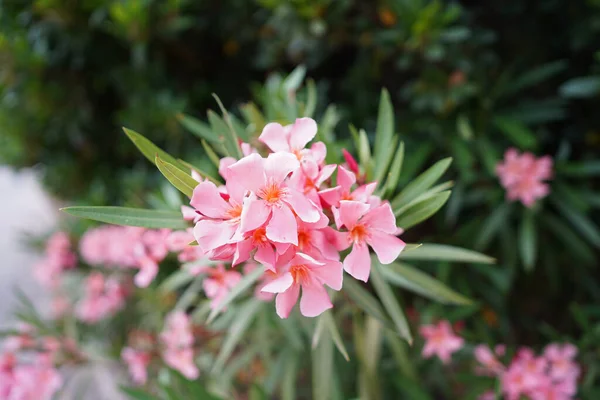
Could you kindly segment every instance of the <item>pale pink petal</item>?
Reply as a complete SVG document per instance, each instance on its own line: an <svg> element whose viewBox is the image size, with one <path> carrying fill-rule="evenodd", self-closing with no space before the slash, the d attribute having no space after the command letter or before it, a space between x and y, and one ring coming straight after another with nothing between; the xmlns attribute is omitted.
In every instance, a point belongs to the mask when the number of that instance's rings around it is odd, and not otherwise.
<svg viewBox="0 0 600 400"><path fill-rule="evenodd" d="M229 171L228 186L231 184L257 193L266 183L266 179L264 169L265 160L259 155L254 153L245 157L228 167Z"/></svg>
<svg viewBox="0 0 600 400"><path fill-rule="evenodd" d="M236 243L236 248L232 263L232 267L237 265L248 260L254 247L251 239L247 239Z"/></svg>
<svg viewBox="0 0 600 400"><path fill-rule="evenodd" d="M344 270L356 279L366 282L368 279L370 273L371 263L368 248L365 244L355 243L349 255L344 259Z"/></svg>
<svg viewBox="0 0 600 400"><path fill-rule="evenodd" d="M258 247L254 257L254 260L259 263L266 266L269 269L274 271L276 263L276 254L272 246L267 244Z"/></svg>
<svg viewBox="0 0 600 400"><path fill-rule="evenodd" d="M271 153L264 162L264 168L265 174L270 184L272 182L278 184L284 181L287 176L294 171L301 167L297 158L291 153L282 152L280 153Z"/></svg>
<svg viewBox="0 0 600 400"><path fill-rule="evenodd" d="M284 128L278 123L269 123L264 127L262 132L258 139L260 141L269 147L273 152L277 152L284 151L289 152L290 148Z"/></svg>
<svg viewBox="0 0 600 400"><path fill-rule="evenodd" d="M351 187L356 181L356 177L354 173L346 169L340 165L338 169L337 181L337 185L341 187L344 192L349 192Z"/></svg>
<svg viewBox="0 0 600 400"><path fill-rule="evenodd" d="M272 207L272 216L266 227L266 237L270 240L282 243L290 243L296 245L298 244L297 224L293 213L288 207L285 206L281 207Z"/></svg>
<svg viewBox="0 0 600 400"><path fill-rule="evenodd" d="M374 250L379 260L382 264L389 264L396 260L399 255L404 248L406 244L400 239L391 234L381 232L377 230L372 230L368 238L367 242Z"/></svg>
<svg viewBox="0 0 600 400"><path fill-rule="evenodd" d="M319 211L318 207L304 196L304 195L292 189L289 189L289 195L285 197L285 202L288 203L301 220L308 223L313 223L317 222L322 219L323 216Z"/></svg>
<svg viewBox="0 0 600 400"><path fill-rule="evenodd" d="M323 167L320 172L319 176L315 183L316 186L319 187L328 179L329 179L335 170L337 166L338 165L332 164Z"/></svg>
<svg viewBox="0 0 600 400"><path fill-rule="evenodd" d="M267 284L262 288L262 292L277 293L282 293L286 291L292 286L294 282L291 273L287 272L278 277Z"/></svg>
<svg viewBox="0 0 600 400"><path fill-rule="evenodd" d="M326 145L322 142L316 142L312 144L310 150L312 160L313 159L320 165L324 162L326 157L327 151Z"/></svg>
<svg viewBox="0 0 600 400"><path fill-rule="evenodd" d="M287 318L291 312L298 299L299 295L300 289L299 285L293 284L287 291L278 294L276 298L276 309L277 313L280 318Z"/></svg>
<svg viewBox="0 0 600 400"><path fill-rule="evenodd" d="M369 211L369 205L367 204L355 201L350 201L342 200L340 202L339 213L339 217L341 224L345 226L349 231L356 225L358 221L363 215Z"/></svg>
<svg viewBox="0 0 600 400"><path fill-rule="evenodd" d="M184 220L193 220L199 216L196 212L194 208L187 206L183 206L182 204L181 209L181 210Z"/></svg>
<svg viewBox="0 0 600 400"><path fill-rule="evenodd" d="M221 176L225 179L228 179L229 175L228 167L232 165L237 161L235 158L231 157L224 157L220 159L218 171Z"/></svg>
<svg viewBox="0 0 600 400"><path fill-rule="evenodd" d="M325 203L330 206L337 206L342 197L341 186L337 186L332 188L322 190L318 192L320 199Z"/></svg>
<svg viewBox="0 0 600 400"><path fill-rule="evenodd" d="M240 232L244 233L255 230L265 224L271 214L271 208L267 206L266 202L252 195L244 199L244 204L242 209L240 227Z"/></svg>
<svg viewBox="0 0 600 400"><path fill-rule="evenodd" d="M200 248L206 252L213 250L228 243L235 231L235 226L227 222L208 220L199 220L196 224L193 230L194 236Z"/></svg>
<svg viewBox="0 0 600 400"><path fill-rule="evenodd" d="M342 288L343 274L343 266L341 262L337 261L328 261L324 266L316 267L311 269L312 273L323 283L335 290L339 290Z"/></svg>
<svg viewBox="0 0 600 400"><path fill-rule="evenodd" d="M139 260L140 268L139 272L135 275L134 280L136 286L144 288L148 286L153 281L156 276L158 272L158 264L151 259L146 257Z"/></svg>
<svg viewBox="0 0 600 400"><path fill-rule="evenodd" d="M397 231L396 223L396 219L389 203L386 202L381 205L380 206L370 210L363 216L362 222L370 227L386 233L393 234Z"/></svg>
<svg viewBox="0 0 600 400"><path fill-rule="evenodd" d="M204 215L213 218L224 218L228 209L230 208L229 204L221 197L215 184L209 181L205 181L197 185L193 192L193 195L190 203L193 207Z"/></svg>
<svg viewBox="0 0 600 400"><path fill-rule="evenodd" d="M300 303L300 308L301 314L307 317L316 317L328 309L332 308L333 306L325 288L323 286L316 284L302 285L302 297Z"/></svg>
<svg viewBox="0 0 600 400"><path fill-rule="evenodd" d="M315 136L317 132L317 125L315 121L311 118L298 118L295 122L290 133L289 139L291 150L300 150L304 148L308 142L310 142Z"/></svg>

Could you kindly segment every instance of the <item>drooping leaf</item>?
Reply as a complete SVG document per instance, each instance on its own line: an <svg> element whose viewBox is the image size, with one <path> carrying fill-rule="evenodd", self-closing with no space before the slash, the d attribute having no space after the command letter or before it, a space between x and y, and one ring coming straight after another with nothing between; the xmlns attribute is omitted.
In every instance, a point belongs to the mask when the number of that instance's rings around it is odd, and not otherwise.
<svg viewBox="0 0 600 400"><path fill-rule="evenodd" d="M384 192L386 194L392 194L398 186L398 182L401 174L404 157L404 142L400 142L396 153L392 163L390 167L388 175L385 183Z"/></svg>
<svg viewBox="0 0 600 400"><path fill-rule="evenodd" d="M391 202L392 208L395 210L407 204L433 186L437 180L441 177L451 164L453 158L447 158L439 161L417 177L402 190Z"/></svg>
<svg viewBox="0 0 600 400"><path fill-rule="evenodd" d="M333 341L331 335L324 335L321 339L316 349L312 350L312 385L313 389L312 398L319 400L329 400L331 397L331 392L332 388L331 384L335 366L334 362Z"/></svg>
<svg viewBox="0 0 600 400"><path fill-rule="evenodd" d="M169 163L160 159L161 158L156 154L155 163L159 170L174 187L191 199L193 194L194 189L198 184L198 182L192 178L190 174L184 172L180 169Z"/></svg>
<svg viewBox="0 0 600 400"><path fill-rule="evenodd" d="M595 96L600 92L600 77L596 76L588 76L584 77L578 77L569 80L560 86L559 91L562 96L569 98L587 98Z"/></svg>
<svg viewBox="0 0 600 400"><path fill-rule="evenodd" d="M215 131L213 131L210 125L194 117L184 114L178 114L177 118L182 125L192 133L199 137L200 139L205 140L211 143L216 149L219 153L224 154L223 144L224 140L217 135Z"/></svg>
<svg viewBox="0 0 600 400"><path fill-rule="evenodd" d="M434 260L471 263L484 263L486 264L495 263L495 259L480 253L470 250L448 245L436 244L423 244L412 251L406 251L406 249L400 254L399 258L406 260Z"/></svg>
<svg viewBox="0 0 600 400"><path fill-rule="evenodd" d="M146 158L154 164L157 155L163 160L171 164L172 164L180 169L185 170L185 168L179 161L157 146L149 140L142 135L132 130L123 127L124 132L128 137Z"/></svg>
<svg viewBox="0 0 600 400"><path fill-rule="evenodd" d="M343 291L349 295L349 296L357 305L361 309L367 314L381 321L386 326L392 330L394 326L383 310L378 300L371 294L363 288L362 288L360 284L353 279L345 279L344 282Z"/></svg>
<svg viewBox="0 0 600 400"><path fill-rule="evenodd" d="M535 135L527 126L516 120L505 117L498 116L493 119L494 125L511 141L517 146L522 149L531 149L535 147L537 141Z"/></svg>
<svg viewBox="0 0 600 400"><path fill-rule="evenodd" d="M217 315L224 309L234 300L257 281L261 277L265 270L263 266L260 266L248 274L243 277L229 292L225 297L219 304L219 305L212 310L207 320L207 324L208 323L212 322Z"/></svg>
<svg viewBox="0 0 600 400"><path fill-rule="evenodd" d="M383 267L375 257L373 257L371 263L372 265L370 277L373 283L373 285L384 307L394 323L397 331L407 342L412 343L412 337L406 317L392 290L383 277L382 272Z"/></svg>
<svg viewBox="0 0 600 400"><path fill-rule="evenodd" d="M537 235L534 223L533 213L529 212L525 212L520 227L518 243L522 261L527 271L531 271L535 264L537 253Z"/></svg>
<svg viewBox="0 0 600 400"><path fill-rule="evenodd" d="M395 215L400 215L404 214L406 210L417 204L429 199L433 197L437 194L453 187L454 183L453 181L448 181L437 185L427 190L408 203L394 210Z"/></svg>
<svg viewBox="0 0 600 400"><path fill-rule="evenodd" d="M400 263L394 263L382 267L382 273L386 280L392 284L402 287L408 290L439 302L447 304L472 304L469 299L454 291L438 280L406 264Z"/></svg>
<svg viewBox="0 0 600 400"><path fill-rule="evenodd" d="M384 177L394 153L395 144L392 144L393 140L397 140L394 136L394 112L388 91L386 89L382 89L380 97L377 125L374 146L374 157L375 161L373 179L374 181L381 182Z"/></svg>
<svg viewBox="0 0 600 400"><path fill-rule="evenodd" d="M406 230L415 225L427 219L437 212L447 201L451 193L450 191L445 191L435 195L412 206L397 218L397 226L398 226Z"/></svg>
<svg viewBox="0 0 600 400"><path fill-rule="evenodd" d="M238 136L234 128L231 117L216 94L213 94L213 96L217 102L221 111L223 115L223 119L219 118L215 115L213 115L213 120L217 119L225 124L227 129L224 129L224 146L227 151L229 155L237 159L241 159L243 156L240 146ZM210 120L210 114L209 117Z"/></svg>
<svg viewBox="0 0 600 400"><path fill-rule="evenodd" d="M567 219L578 232L597 248L600 248L600 229L589 219L583 214L574 208L569 206L564 202L557 199L553 199L553 204L561 211L563 216Z"/></svg>
<svg viewBox="0 0 600 400"><path fill-rule="evenodd" d="M485 220L482 224L480 231L475 242L475 249L483 250L487 247L489 243L497 234L508 218L511 208L509 203L505 203L495 209Z"/></svg>
<svg viewBox="0 0 600 400"><path fill-rule="evenodd" d="M516 93L522 90L536 85L554 76L564 70L568 64L565 60L559 60L541 65L511 80L501 89L504 96Z"/></svg>
<svg viewBox="0 0 600 400"><path fill-rule="evenodd" d="M127 226L135 226L149 228L155 228L184 229L189 226L187 222L183 220L181 212L168 210L156 210L108 206L73 206L60 209L68 214L81 218L84 218L106 223Z"/></svg>

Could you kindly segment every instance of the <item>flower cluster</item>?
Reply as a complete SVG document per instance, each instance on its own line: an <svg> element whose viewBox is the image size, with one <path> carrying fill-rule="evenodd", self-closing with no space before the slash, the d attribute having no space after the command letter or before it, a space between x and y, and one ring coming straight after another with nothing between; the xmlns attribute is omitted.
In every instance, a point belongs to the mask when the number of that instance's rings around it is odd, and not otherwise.
<svg viewBox="0 0 600 400"><path fill-rule="evenodd" d="M84 322L93 324L109 316L113 315L125 306L126 291L124 285L120 282L118 278L112 276L107 278L100 272L92 272L86 279L84 296L76 305L75 311L78 318Z"/></svg>
<svg viewBox="0 0 600 400"><path fill-rule="evenodd" d="M55 289L58 285L63 271L75 267L77 259L71 248L71 244L68 235L64 232L60 231L53 234L46 243L44 258L34 266L34 277L45 287Z"/></svg>
<svg viewBox="0 0 600 400"><path fill-rule="evenodd" d="M28 325L20 325L18 335L8 337L4 343L3 350L0 354L0 399L15 400L27 400L31 399L42 400L50 400L62 385L62 379L58 371L55 367L55 360L66 345L54 337L47 337L35 338L35 329Z"/></svg>
<svg viewBox="0 0 600 400"><path fill-rule="evenodd" d="M326 147L321 141L305 147L317 134L316 122L309 118L300 118L291 127L273 123L265 126L258 139L272 151L266 158L248 148L241 160L223 159L219 171L226 184L220 188L210 181L200 182L194 190L190 204L194 210L184 209L184 217L195 222L193 233L199 247L210 260L231 262L233 267L248 261L262 264L269 273L269 282L262 287L262 291L276 294L276 309L279 316L286 319L303 291L299 309L303 315L314 317L333 306L324 285L336 290L341 290L344 270L356 279L368 281L371 264L368 246L372 247L382 264L388 264L395 260L406 244L398 238L394 215L389 204L373 194L376 187L375 182L356 187L356 173L334 164L325 164ZM351 251L341 263L340 252L352 247ZM336 186L332 184L332 176L337 168Z"/></svg>
<svg viewBox="0 0 600 400"><path fill-rule="evenodd" d="M505 151L504 160L496 166L496 173L500 179L502 185L507 191L507 198L510 200L520 200L525 206L530 207L539 199L548 195L550 190L548 184L542 182L551 178L553 163L552 158L548 156L537 158L532 154L528 152L520 154L516 149L512 148Z"/></svg>
<svg viewBox="0 0 600 400"><path fill-rule="evenodd" d="M551 343L545 348L542 354L538 356L529 348L520 348L507 366L501 361L506 355L506 345L497 345L492 349L485 345L478 345L474 347L473 355L478 364L475 370L476 374L494 377L499 380L503 394L507 400L518 400L524 396L532 400L545 400L549 399L568 400L573 399L577 391L577 381L581 369L575 361L577 354L577 348L570 344ZM424 359L437 355L444 364L448 364L453 353L464 347L464 340L453 332L451 325L448 321L442 320L436 324L428 325L422 325L419 330L425 342L422 352ZM485 392L479 400L495 399L496 395L492 392Z"/></svg>
<svg viewBox="0 0 600 400"><path fill-rule="evenodd" d="M189 379L197 379L199 372L194 360L194 350L193 346L195 341L189 316L181 311L174 311L167 316L164 330L160 336L161 341L164 347L162 354L163 359L167 365L180 372Z"/></svg>
<svg viewBox="0 0 600 400"><path fill-rule="evenodd" d="M140 269L135 278L135 284L140 287L147 287L154 279L158 271L158 263L164 259L168 253L167 241L170 231L166 229L152 230L135 227L125 227L106 225L87 231L82 238L80 244L80 250L83 260L90 265L110 267L131 268Z"/></svg>

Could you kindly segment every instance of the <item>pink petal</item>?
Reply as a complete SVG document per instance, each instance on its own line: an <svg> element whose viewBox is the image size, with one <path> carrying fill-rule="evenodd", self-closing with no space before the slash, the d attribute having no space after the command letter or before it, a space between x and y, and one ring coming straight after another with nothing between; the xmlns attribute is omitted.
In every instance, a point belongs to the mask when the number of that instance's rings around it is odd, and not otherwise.
<svg viewBox="0 0 600 400"><path fill-rule="evenodd" d="M355 201L350 201L342 200L340 202L339 213L339 217L341 224L345 226L349 231L356 225L358 221L363 215L369 211L369 205L367 204Z"/></svg>
<svg viewBox="0 0 600 400"><path fill-rule="evenodd" d="M201 249L206 252L213 250L228 243L235 231L235 226L227 222L208 220L199 220L196 224L193 230L194 236Z"/></svg>
<svg viewBox="0 0 600 400"><path fill-rule="evenodd" d="M236 244L236 248L232 262L232 267L237 265L248 260L254 247L251 239L241 241Z"/></svg>
<svg viewBox="0 0 600 400"><path fill-rule="evenodd" d="M344 259L344 270L356 279L366 282L368 279L370 273L371 261L369 255L368 247L365 244L355 243L349 255Z"/></svg>
<svg viewBox="0 0 600 400"><path fill-rule="evenodd" d="M266 183L266 179L264 169L265 160L260 155L253 153L241 159L229 167L229 174L228 183L257 193Z"/></svg>
<svg viewBox="0 0 600 400"><path fill-rule="evenodd" d="M325 288L317 284L312 285L303 285L302 290L303 291L300 303L300 310L302 314L307 317L316 317L328 309L332 308L333 306Z"/></svg>
<svg viewBox="0 0 600 400"><path fill-rule="evenodd" d="M304 148L308 142L309 142L316 136L317 130L317 125L315 121L311 118L298 118L295 122L290 133L289 139L291 150L300 150Z"/></svg>
<svg viewBox="0 0 600 400"><path fill-rule="evenodd" d="M367 242L374 250L379 260L383 264L389 264L394 261L405 247L405 243L400 239L391 234L384 233L380 231L375 230L371 231Z"/></svg>
<svg viewBox="0 0 600 400"><path fill-rule="evenodd" d="M229 172L228 167L232 165L237 161L235 158L231 157L224 157L220 159L218 171L221 176L226 180L227 180L229 176Z"/></svg>
<svg viewBox="0 0 600 400"><path fill-rule="evenodd" d="M304 196L303 194L292 189L289 189L289 194L285 197L285 202L288 203L301 220L308 223L313 223L317 222L321 219L322 215L319 211L318 207Z"/></svg>
<svg viewBox="0 0 600 400"><path fill-rule="evenodd" d="M324 266L318 267L311 269L314 275L323 283L327 285L331 288L335 290L339 290L342 288L343 276L343 267L341 262L337 261L328 261Z"/></svg>
<svg viewBox="0 0 600 400"><path fill-rule="evenodd" d="M274 293L282 293L288 291L294 282L291 273L287 272L279 277L273 280L264 286L261 291L265 292Z"/></svg>
<svg viewBox="0 0 600 400"><path fill-rule="evenodd" d="M379 206L368 211L363 217L362 222L369 226L371 228L391 234L395 233L397 229L396 224L396 219L389 203L386 202Z"/></svg>
<svg viewBox="0 0 600 400"><path fill-rule="evenodd" d="M337 166L338 165L332 164L323 167L320 172L319 176L315 183L317 187L321 186L327 179L329 179L335 170Z"/></svg>
<svg viewBox="0 0 600 400"><path fill-rule="evenodd" d="M260 141L266 145L274 152L286 152L290 151L286 133L281 125L277 123L269 123L264 127L262 132L258 139Z"/></svg>
<svg viewBox="0 0 600 400"><path fill-rule="evenodd" d="M337 181L337 185L341 187L343 191L349 192L351 187L356 181L356 177L354 173L346 169L340 165L338 169Z"/></svg>
<svg viewBox="0 0 600 400"><path fill-rule="evenodd" d="M276 260L276 254L272 246L268 244L259 246L258 247L254 257L254 260L259 263L265 265L268 269L275 270Z"/></svg>
<svg viewBox="0 0 600 400"><path fill-rule="evenodd" d="M242 209L240 225L240 231L242 234L256 229L264 225L271 214L271 208L267 206L266 202L252 195L244 199L244 204Z"/></svg>
<svg viewBox="0 0 600 400"><path fill-rule="evenodd" d="M153 281L157 274L159 269L158 264L149 258L145 257L139 260L140 266L139 272L135 275L134 280L136 286L144 288L149 286L149 284Z"/></svg>
<svg viewBox="0 0 600 400"><path fill-rule="evenodd" d="M228 203L222 198L215 184L209 181L205 181L197 185L193 192L193 195L190 204L197 210L207 217L220 219L225 217L227 211L230 207Z"/></svg>
<svg viewBox="0 0 600 400"><path fill-rule="evenodd" d="M268 156L264 163L264 168L265 174L270 184L272 182L278 184L284 181L289 174L300 168L300 164L297 158L291 153L282 152L278 153L273 153Z"/></svg>
<svg viewBox="0 0 600 400"><path fill-rule="evenodd" d="M342 195L340 185L332 188L322 190L318 192L319 196L327 205L332 206L337 206L340 200Z"/></svg>
<svg viewBox="0 0 600 400"><path fill-rule="evenodd" d="M286 206L280 207L273 207L271 220L268 223L266 229L266 237L270 240L282 243L290 243L296 245L298 244L297 223L294 215L290 209Z"/></svg>
<svg viewBox="0 0 600 400"><path fill-rule="evenodd" d="M310 149L311 158L315 160L319 165L323 163L324 162L326 157L327 151L326 145L322 142L317 142L313 143Z"/></svg>
<svg viewBox="0 0 600 400"><path fill-rule="evenodd" d="M298 299L300 289L299 285L294 284L286 291L277 295L276 300L276 309L277 313L280 318L287 318L291 312Z"/></svg>

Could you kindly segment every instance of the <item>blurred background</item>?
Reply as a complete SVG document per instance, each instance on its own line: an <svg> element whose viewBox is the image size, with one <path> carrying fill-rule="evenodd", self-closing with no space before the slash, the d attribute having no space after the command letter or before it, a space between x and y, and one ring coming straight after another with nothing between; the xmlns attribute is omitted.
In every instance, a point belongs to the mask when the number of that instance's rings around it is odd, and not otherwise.
<svg viewBox="0 0 600 400"><path fill-rule="evenodd" d="M205 121L207 108L217 109L211 94L216 92L233 115L246 116L252 109L243 106L251 99L263 107L280 87L283 78L299 65L318 95L316 114L352 152L349 123L373 133L381 87L388 88L395 108L398 129L407 149L402 181L407 182L425 167L442 158L454 157L447 177L455 182L451 200L433 220L408 232L406 242L434 241L478 250L497 258L497 265L463 269L438 263L423 267L458 291L479 301L476 305L446 312L450 320L466 320L466 335L478 341L500 341L538 346L553 340L569 340L579 345L585 368L600 368L600 278L599 268L600 230L600 0L508 0L501 2L416 0L361 1L357 0L232 0L210 1L172 0L4 0L0 2L0 162L3 166L0 175L3 262L1 319L8 318L8 292L16 280L28 286L26 272L34 257L21 245L23 233L40 234L63 222L75 233L84 229L84 221L57 222L56 208L61 204L146 206L164 195L162 178L121 132L122 125L137 130L172 154L201 163L208 158L198 138L186 130L184 114ZM550 195L531 208L507 201L494 169L509 147L553 157L555 169ZM591 394L598 378L593 374L589 384Z"/></svg>

